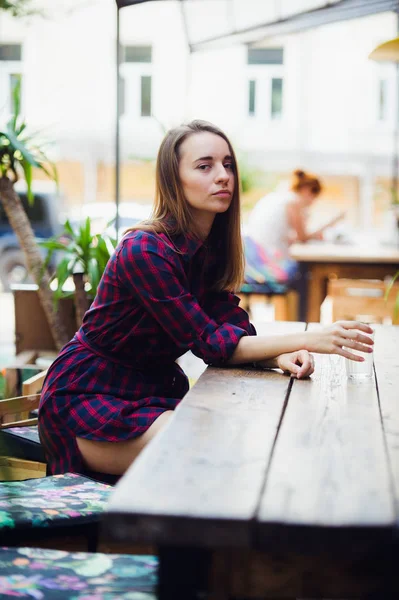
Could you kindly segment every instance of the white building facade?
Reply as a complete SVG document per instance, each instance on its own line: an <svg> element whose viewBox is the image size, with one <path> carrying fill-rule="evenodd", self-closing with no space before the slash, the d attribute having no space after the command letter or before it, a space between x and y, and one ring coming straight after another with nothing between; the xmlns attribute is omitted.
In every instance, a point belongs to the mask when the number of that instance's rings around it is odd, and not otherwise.
<svg viewBox="0 0 399 600"><path fill-rule="evenodd" d="M123 160L154 157L165 129L191 118L207 119L225 129L238 149L246 152L253 162L265 170L288 171L299 166L323 173L359 176L363 206L371 204L375 177L391 177L394 133L398 109L396 65L373 63L367 57L376 45L397 35L397 17L391 12L325 26L303 32L261 41L252 48L242 45L190 53L181 3L172 0L139 5L121 10L123 113L121 117L121 154ZM32 17L18 21L0 12L0 120L4 122L10 105L10 90L17 77L21 77L24 113L31 128L44 130L47 137L57 141L52 154L56 160L79 160L84 166L84 199L91 200L95 194L96 166L99 161L112 165L115 153L116 75L116 9L113 0L94 0L63 4L60 0L59 9L51 18ZM215 30L215 17L202 15L201 28L209 21Z"/></svg>

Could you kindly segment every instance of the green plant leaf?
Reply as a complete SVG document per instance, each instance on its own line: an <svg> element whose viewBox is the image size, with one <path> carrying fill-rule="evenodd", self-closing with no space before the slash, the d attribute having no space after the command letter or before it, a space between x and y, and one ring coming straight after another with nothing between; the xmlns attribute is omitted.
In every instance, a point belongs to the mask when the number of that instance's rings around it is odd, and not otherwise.
<svg viewBox="0 0 399 600"><path fill-rule="evenodd" d="M399 270L394 276L390 282L387 288L384 296L384 300L387 301L389 295L395 282L399 277Z"/></svg>
<svg viewBox="0 0 399 600"><path fill-rule="evenodd" d="M72 275L72 271L70 267L70 261L69 257L66 257L60 261L56 268L56 273L55 277L57 280L57 290L58 294L62 289L67 279Z"/></svg>
<svg viewBox="0 0 399 600"><path fill-rule="evenodd" d="M32 167L30 163L25 160L21 160L21 164L24 174L27 186L27 198L30 205L33 205L34 201L34 195L32 191Z"/></svg>
<svg viewBox="0 0 399 600"><path fill-rule="evenodd" d="M52 238L50 239L37 242L40 246L52 251L53 252L57 250L64 251L65 251L67 247L61 242L59 242L56 238Z"/></svg>
<svg viewBox="0 0 399 600"><path fill-rule="evenodd" d="M399 292L396 297L394 308L394 319L396 322L399 312Z"/></svg>
<svg viewBox="0 0 399 600"><path fill-rule="evenodd" d="M100 272L99 263L93 258L88 261L88 276L89 282L95 294L102 275L102 272Z"/></svg>
<svg viewBox="0 0 399 600"><path fill-rule="evenodd" d="M33 166L39 168L40 168L40 164L38 163L33 155L25 145L25 144L20 141L15 134L10 128L7 128L7 136L14 151L19 151L23 158Z"/></svg>

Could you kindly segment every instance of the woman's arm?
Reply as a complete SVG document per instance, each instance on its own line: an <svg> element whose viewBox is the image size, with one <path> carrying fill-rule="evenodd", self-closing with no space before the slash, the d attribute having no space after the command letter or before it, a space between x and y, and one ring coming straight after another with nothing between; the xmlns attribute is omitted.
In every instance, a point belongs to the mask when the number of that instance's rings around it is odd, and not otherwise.
<svg viewBox="0 0 399 600"><path fill-rule="evenodd" d="M336 216L319 228L308 236L308 240L311 239L323 239L323 234L325 230L333 226L345 217L345 212L341 212Z"/></svg>
<svg viewBox="0 0 399 600"><path fill-rule="evenodd" d="M295 233L295 239L291 241L304 242L311 240L318 240L323 239L323 235L324 231L338 222L345 216L345 212L340 213L321 227L312 232L308 232L306 226L306 220L303 211L296 202L292 202L287 205L287 217L289 226Z"/></svg>
<svg viewBox="0 0 399 600"><path fill-rule="evenodd" d="M325 354L337 354L356 361L361 361L365 359L346 350L348 348L365 352L372 352L372 339L362 333L372 333L372 329L366 324L356 321L338 321L332 325L324 327L318 331L307 331L300 333L270 336L248 336L241 338L228 363L232 365L253 362L269 361L282 355L300 350Z"/></svg>
<svg viewBox="0 0 399 600"><path fill-rule="evenodd" d="M287 218L289 227L296 234L292 242L305 242L310 238L306 230L306 224L303 212L299 205L294 201L287 204L286 209Z"/></svg>

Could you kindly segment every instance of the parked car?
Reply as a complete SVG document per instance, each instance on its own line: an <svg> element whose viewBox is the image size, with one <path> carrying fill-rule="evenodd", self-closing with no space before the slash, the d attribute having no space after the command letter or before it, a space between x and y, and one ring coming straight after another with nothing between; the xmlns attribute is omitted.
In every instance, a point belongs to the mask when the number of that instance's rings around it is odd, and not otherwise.
<svg viewBox="0 0 399 600"><path fill-rule="evenodd" d="M62 228L59 218L60 207L58 194L54 185L46 185L42 184L33 185L34 199L33 205L28 202L26 191L22 186L16 188L32 226L36 237L40 239L46 239L60 233ZM2 204L0 202L0 281L4 291L9 291L12 283L23 283L29 281L29 275L23 254L14 231L10 225Z"/></svg>

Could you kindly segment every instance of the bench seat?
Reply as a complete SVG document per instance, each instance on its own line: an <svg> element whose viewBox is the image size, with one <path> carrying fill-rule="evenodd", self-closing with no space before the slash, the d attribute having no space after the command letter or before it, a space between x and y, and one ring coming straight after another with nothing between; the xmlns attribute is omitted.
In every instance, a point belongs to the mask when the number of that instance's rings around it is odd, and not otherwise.
<svg viewBox="0 0 399 600"><path fill-rule="evenodd" d="M37 548L12 548L6 547L0 549L0 596L4 596L42 599L49 598L53 600L114 598L120 600L156 600L155 591L156 581L157 557L149 555L135 556L116 554L107 554L75 553Z"/></svg>
<svg viewBox="0 0 399 600"><path fill-rule="evenodd" d="M14 546L34 543L47 544L51 547L60 547L58 539L75 537L79 539L78 548L83 543L84 549L95 549L97 542L99 521L109 499L111 487L77 474L68 473L36 479L30 479L22 481L4 481L0 483L0 545Z"/></svg>

